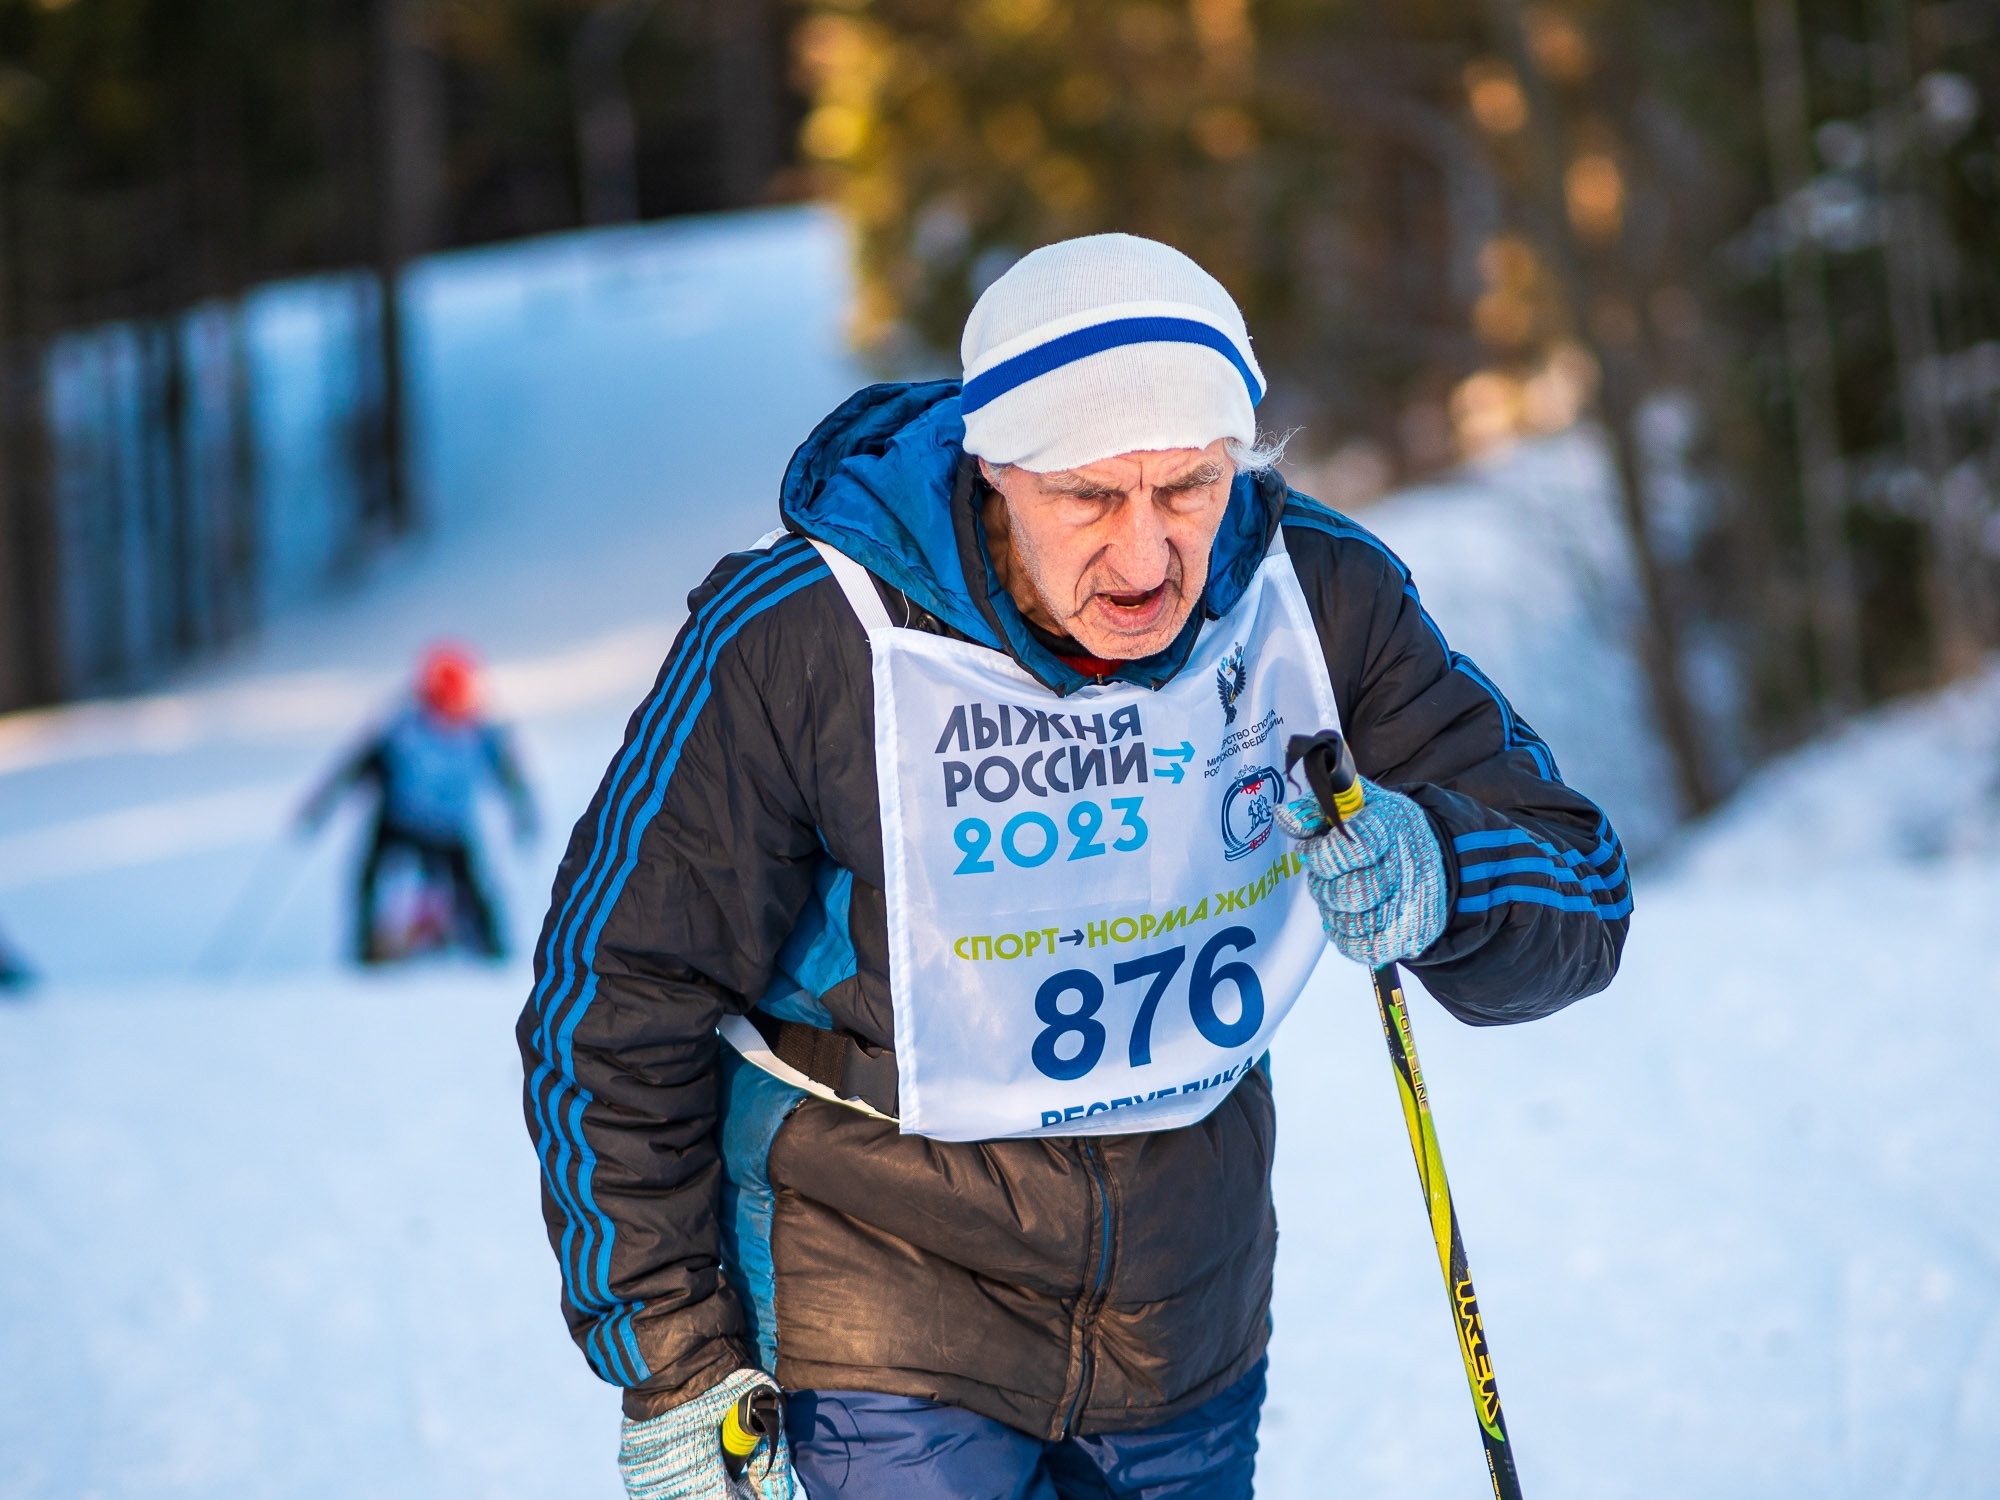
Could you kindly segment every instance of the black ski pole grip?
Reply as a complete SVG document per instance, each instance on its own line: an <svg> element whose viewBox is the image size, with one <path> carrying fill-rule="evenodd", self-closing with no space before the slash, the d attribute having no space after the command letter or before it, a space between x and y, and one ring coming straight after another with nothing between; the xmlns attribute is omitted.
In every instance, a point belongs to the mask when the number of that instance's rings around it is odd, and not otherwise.
<svg viewBox="0 0 2000 1500"><path fill-rule="evenodd" d="M1308 785L1325 815L1335 828L1344 828L1345 822L1361 810L1365 802L1365 794L1349 748L1337 730L1325 730L1313 735L1294 735L1287 741L1286 772L1289 776L1294 767L1302 764Z"/></svg>
<svg viewBox="0 0 2000 1500"><path fill-rule="evenodd" d="M719 1429L725 1467L732 1478L740 1476L747 1462L763 1441L775 1443L783 1422L782 1406L778 1390L769 1384L759 1384L748 1391L723 1415Z"/></svg>

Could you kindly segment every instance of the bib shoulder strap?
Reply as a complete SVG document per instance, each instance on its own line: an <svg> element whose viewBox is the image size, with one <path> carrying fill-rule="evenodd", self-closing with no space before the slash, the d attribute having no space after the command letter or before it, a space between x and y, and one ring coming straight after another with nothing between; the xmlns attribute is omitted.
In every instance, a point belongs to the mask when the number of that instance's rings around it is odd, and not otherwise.
<svg viewBox="0 0 2000 1500"><path fill-rule="evenodd" d="M812 537L811 544L821 555L857 617L867 632L891 628L893 623L881 599L872 574L858 563L830 544Z"/></svg>
<svg viewBox="0 0 2000 1500"><path fill-rule="evenodd" d="M897 1072L893 1051L867 1049L852 1035L777 1019L755 1011L746 1016L725 1014L718 1023L718 1033L742 1058L780 1080L821 1098L893 1123L897 1120Z"/></svg>

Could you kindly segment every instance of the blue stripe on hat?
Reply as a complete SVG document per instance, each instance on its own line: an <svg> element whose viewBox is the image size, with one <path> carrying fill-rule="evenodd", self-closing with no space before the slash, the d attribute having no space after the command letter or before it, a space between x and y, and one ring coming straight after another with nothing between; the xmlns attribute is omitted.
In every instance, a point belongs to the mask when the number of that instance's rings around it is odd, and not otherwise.
<svg viewBox="0 0 2000 1500"><path fill-rule="evenodd" d="M1225 356L1245 380L1253 407L1261 401L1264 389L1232 339L1211 325L1192 319L1169 316L1138 316L1111 320L1067 333L1010 358L965 383L961 395L961 411L969 415L1030 380L1109 349L1144 343L1169 342L1194 344L1210 348Z"/></svg>

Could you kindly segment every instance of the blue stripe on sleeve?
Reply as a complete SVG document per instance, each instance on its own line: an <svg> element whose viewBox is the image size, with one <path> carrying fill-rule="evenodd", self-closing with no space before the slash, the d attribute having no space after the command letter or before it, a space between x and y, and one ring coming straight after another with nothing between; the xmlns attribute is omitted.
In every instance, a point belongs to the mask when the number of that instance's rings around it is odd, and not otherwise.
<svg viewBox="0 0 2000 1500"><path fill-rule="evenodd" d="M551 1067L552 1029L567 1005L576 1021L589 1006L589 985L579 1006L570 990L575 975L574 918L602 890L604 852L619 841L606 835L612 824L622 829L636 784L627 778L656 750L658 728L683 689L692 669L704 661L716 620L755 588L768 568L768 559L747 566L697 617L687 652L647 702L638 728L617 762L599 818L591 860L574 885L545 955L545 973L534 998L542 1013L535 1040L542 1062L533 1076L531 1089L543 1138L545 1175L566 1216L560 1258L566 1290L577 1309L596 1316L585 1349L600 1376L615 1383L636 1383L648 1374L629 1327L629 1312L610 1292L608 1275L599 1276L600 1259L591 1252L600 1235L608 1248L615 1232L590 1191L596 1160L582 1129L582 1114L592 1096L575 1081L571 1057L563 1056L561 1071ZM619 1336L616 1350L606 1340L615 1331ZM564 1030L573 1037L574 1020Z"/></svg>
<svg viewBox="0 0 2000 1500"><path fill-rule="evenodd" d="M1627 879L1623 857L1614 840L1600 840L1598 854L1607 849L1618 855L1616 865L1606 874L1585 855L1537 839L1522 829L1483 830L1453 838L1453 847L1461 856L1478 851L1524 846L1539 850L1539 855L1461 864L1460 873L1462 888L1509 875L1539 874L1577 893L1565 900L1591 903L1562 906L1566 910L1591 910L1607 921L1630 913L1630 894L1617 901L1606 900L1624 887ZM1462 892L1455 909L1466 914L1489 910L1511 899L1505 893L1544 888L1509 885L1491 891ZM1553 901L1538 901L1534 904L1559 905ZM1596 899L1584 893L1600 893Z"/></svg>
<svg viewBox="0 0 2000 1500"><path fill-rule="evenodd" d="M531 1001L538 1017L533 1039L540 1062L529 1081L544 1177L565 1218L560 1255L566 1294L573 1306L593 1319L584 1347L596 1372L614 1384L638 1384L650 1373L638 1347L632 1317L644 1304L623 1302L610 1291L614 1226L591 1192L596 1159L583 1130L583 1113L593 1097L575 1078L574 1034L597 993L593 959L602 927L636 863L639 843L660 806L688 733L709 695L709 677L720 651L752 619L828 573L810 544L789 537L743 568L695 617L676 660L644 706L631 738L614 764L597 822L590 857L569 892L543 952L544 972Z"/></svg>
<svg viewBox="0 0 2000 1500"><path fill-rule="evenodd" d="M1629 896L1609 905L1600 904L1587 895L1571 895L1537 886L1503 886L1477 896L1462 896L1457 907L1462 912L1480 912L1514 902L1545 906L1572 913L1591 913L1606 921L1617 920L1630 914L1632 908Z"/></svg>
<svg viewBox="0 0 2000 1500"><path fill-rule="evenodd" d="M1606 817L1601 814L1596 832L1599 841L1597 845L1585 858L1594 865L1602 868L1606 861L1614 858L1622 864L1623 858L1622 849Z"/></svg>
<svg viewBox="0 0 2000 1500"><path fill-rule="evenodd" d="M1622 884L1627 879L1623 854L1614 837L1600 841L1598 848L1587 855L1540 840L1521 829L1483 831L1455 837L1452 846L1461 855L1481 850L1527 845L1538 850L1549 859L1566 865L1586 888L1594 886L1608 890ZM1462 867L1461 879L1478 879ZM1615 860L1608 872L1603 861L1608 858ZM1599 824L1608 831L1608 822Z"/></svg>
<svg viewBox="0 0 2000 1500"><path fill-rule="evenodd" d="M1572 864L1564 864L1543 855L1461 866L1461 881L1466 884L1495 879L1511 874L1540 873L1559 883L1573 885L1584 891L1601 891L1608 894L1618 882L1607 882L1604 877Z"/></svg>
<svg viewBox="0 0 2000 1500"><path fill-rule="evenodd" d="M1557 880L1574 879L1573 872L1544 856L1531 856L1461 866L1461 879L1466 882L1494 879L1505 875L1533 872L1544 873ZM1600 878L1593 875L1587 879L1601 889L1603 884Z"/></svg>
<svg viewBox="0 0 2000 1500"><path fill-rule="evenodd" d="M600 813L592 858L573 889L556 929L536 998L543 1007L536 1048L544 1061L533 1078L539 1104L544 1082L557 1080L539 1119L556 1150L547 1175L566 1211L561 1260L566 1287L579 1310L599 1314L585 1346L601 1376L616 1383L635 1383L647 1373L629 1326L630 1314L609 1291L608 1252L614 1230L589 1191L597 1158L582 1134L582 1114L591 1097L575 1080L571 1058L564 1054L560 1073L550 1068L551 1030L567 1002L572 1008L564 1037L571 1037L595 990L587 983L578 1005L574 996L547 1005L549 995L567 993L576 974L575 914L588 908L602 891L605 852L619 843L638 781L627 779L656 752L660 727L671 718L695 670L704 675L718 622L732 617L730 610L768 580L773 560L767 557L747 566L700 612L688 651L646 704L639 730L622 753L611 780L617 794L608 796ZM599 1258L590 1252L601 1233L607 1253L601 1278ZM621 1350L615 1353L604 1339L619 1324ZM622 830L618 837L607 837L608 825ZM575 1166L575 1192L569 1189L572 1162Z"/></svg>

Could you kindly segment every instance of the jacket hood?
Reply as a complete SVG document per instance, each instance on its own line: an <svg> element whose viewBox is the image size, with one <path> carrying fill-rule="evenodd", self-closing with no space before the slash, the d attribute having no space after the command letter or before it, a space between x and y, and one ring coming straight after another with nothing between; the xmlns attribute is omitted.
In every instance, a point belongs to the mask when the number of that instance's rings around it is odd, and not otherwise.
<svg viewBox="0 0 2000 1500"><path fill-rule="evenodd" d="M1006 652L1056 692L1066 694L1090 682L1038 642L993 572L965 452L957 381L873 385L860 390L824 419L792 458L783 481L780 515L789 529L836 547L953 629L979 644ZM1202 620L1228 614L1254 576L1282 515L1286 486L1268 475L1238 475L1214 546L1202 603L1180 638L1157 656L1123 665L1117 676L1154 688L1173 676L1191 650Z"/></svg>

